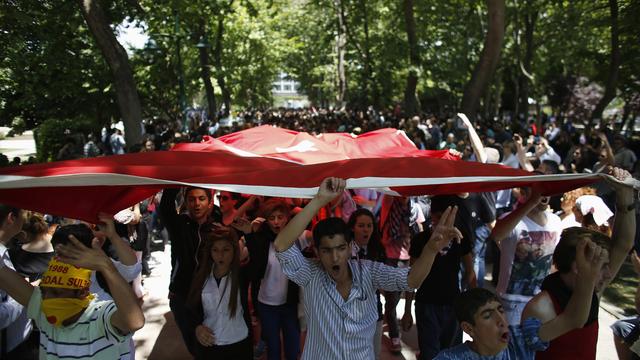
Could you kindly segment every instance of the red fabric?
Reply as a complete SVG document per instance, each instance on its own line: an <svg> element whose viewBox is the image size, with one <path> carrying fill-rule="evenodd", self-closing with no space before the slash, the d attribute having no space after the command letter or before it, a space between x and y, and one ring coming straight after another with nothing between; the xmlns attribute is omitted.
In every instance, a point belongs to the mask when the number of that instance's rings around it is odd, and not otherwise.
<svg viewBox="0 0 640 360"><path fill-rule="evenodd" d="M581 359L588 360L596 358L596 352L599 324L597 320L587 326L579 329L575 329L551 341L548 349L542 352L536 352L536 360L553 360L576 359ZM560 306L554 296L550 293L548 293L553 302L556 314L560 314L564 311Z"/></svg>
<svg viewBox="0 0 640 360"><path fill-rule="evenodd" d="M307 134L268 127L259 127L198 144L180 144L172 151L147 152L6 168L0 169L0 202L36 211L95 222L100 211L114 213L145 199L163 188L187 185L205 186L239 192L278 196L301 197L312 197L323 178L334 176L348 179L352 187L368 187L387 188L403 195L436 194L488 191L533 184L545 179L543 188L546 194L558 193L592 183L596 177L591 175L557 177L541 176L530 178L531 173L496 165L446 160L451 157L446 151L428 152L419 150L401 133L388 129L354 138L347 134L324 134L320 140ZM305 139L316 151L281 151L298 146Z"/></svg>
<svg viewBox="0 0 640 360"><path fill-rule="evenodd" d="M183 143L175 145L174 150L181 151L203 151L226 150L225 144L254 154L306 164L314 164L340 160L362 158L415 157L423 157L438 158L450 160L459 160L459 157L453 155L447 150L419 150L406 136L402 131L390 128L369 132L355 137L346 133L330 133L313 136L305 132L300 132L267 126L262 126L229 134L216 139L206 136L202 143Z"/></svg>

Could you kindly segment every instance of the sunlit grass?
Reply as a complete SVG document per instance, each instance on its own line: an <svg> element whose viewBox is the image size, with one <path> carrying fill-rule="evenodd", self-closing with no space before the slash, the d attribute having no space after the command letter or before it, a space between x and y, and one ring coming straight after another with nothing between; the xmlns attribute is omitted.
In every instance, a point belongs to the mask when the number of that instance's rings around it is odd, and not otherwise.
<svg viewBox="0 0 640 360"><path fill-rule="evenodd" d="M629 261L625 261L615 279L604 292L604 299L611 304L616 306L623 310L625 315L635 315L637 314L634 303L635 295L638 284L638 276L634 270L632 265Z"/></svg>

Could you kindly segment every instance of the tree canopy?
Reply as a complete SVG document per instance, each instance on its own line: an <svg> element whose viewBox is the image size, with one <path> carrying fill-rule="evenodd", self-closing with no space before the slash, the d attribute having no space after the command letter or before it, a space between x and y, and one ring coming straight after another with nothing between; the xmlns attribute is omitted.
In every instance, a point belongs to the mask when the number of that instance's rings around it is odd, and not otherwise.
<svg viewBox="0 0 640 360"><path fill-rule="evenodd" d="M407 115L420 112L447 114L462 108L465 89L469 86L488 46L494 45L495 70L477 72L487 79L469 101L477 105L477 115L488 120L498 115L532 116L531 105L547 104L556 115L586 120L598 115L594 105L612 93L625 118L635 117L640 109L640 30L636 20L640 15L640 3L630 0L512 0L506 1L452 0L417 1L361 0L181 0L163 1L133 0L109 2L93 0L101 4L113 32L125 19L143 28L150 39L144 48L131 50L127 58L140 99L142 119L180 119L185 107L209 108L212 119L234 109L269 107L272 103L272 83L282 71L298 81L301 90L315 106L344 105L353 108L389 109L401 105ZM77 2L23 0L1 2L0 15L0 124L31 129L50 119L75 119L93 122L97 128L122 118L115 78ZM503 40L497 45L489 30L497 24L489 9L500 1L504 6Z"/></svg>

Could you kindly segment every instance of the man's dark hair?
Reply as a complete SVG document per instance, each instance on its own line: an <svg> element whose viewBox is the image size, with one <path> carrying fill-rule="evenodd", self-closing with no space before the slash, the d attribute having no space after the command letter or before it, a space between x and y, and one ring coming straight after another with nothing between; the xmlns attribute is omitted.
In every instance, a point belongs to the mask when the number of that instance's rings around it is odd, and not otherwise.
<svg viewBox="0 0 640 360"><path fill-rule="evenodd" d="M313 229L313 239L315 247L318 248L320 247L320 242L321 238L326 236L331 237L338 235L342 235L347 242L348 239L349 230L347 226L344 221L340 218L335 217L331 217L323 220L317 223Z"/></svg>
<svg viewBox="0 0 640 360"><path fill-rule="evenodd" d="M431 197L431 213L442 213L450 206L456 206L456 205L460 206L462 201L458 196L454 195L437 195Z"/></svg>
<svg viewBox="0 0 640 360"><path fill-rule="evenodd" d="M549 170L551 170L551 173L554 174L558 174L560 173L559 164L554 161L549 159L546 159L541 162L546 165Z"/></svg>
<svg viewBox="0 0 640 360"><path fill-rule="evenodd" d="M19 208L12 206L4 204L0 204L0 225L3 225L6 218L10 213L13 213L14 215L18 215L20 210Z"/></svg>
<svg viewBox="0 0 640 360"><path fill-rule="evenodd" d="M194 190L203 190L205 193L209 201L212 201L212 197L213 197L211 189L204 188L198 187L190 186L186 188L185 193L185 200L189 193L190 192Z"/></svg>
<svg viewBox="0 0 640 360"><path fill-rule="evenodd" d="M495 294L488 290L483 288L473 288L461 293L454 302L454 312L459 323L466 322L470 323L471 325L475 325L474 317L480 308L490 302L493 301L500 303L500 299Z"/></svg>
<svg viewBox="0 0 640 360"><path fill-rule="evenodd" d="M95 236L92 230L88 225L82 223L80 224L75 224L65 225L57 228L52 237L51 242L54 248L60 244L65 244L69 243L69 236L72 235L80 241L84 246L91 248L92 246L92 241ZM111 292L107 282L102 273L96 271L96 279L98 284L107 294L111 295ZM103 246L103 251L110 246L109 239Z"/></svg>
<svg viewBox="0 0 640 360"><path fill-rule="evenodd" d="M77 239L84 245L91 248L91 243L94 236L93 231L85 224L72 224L68 225L65 225L57 228L52 237L51 243L54 247L61 244L64 245L69 242L69 236L72 235Z"/></svg>
<svg viewBox="0 0 640 360"><path fill-rule="evenodd" d="M583 238L588 238L594 242L597 245L610 251L611 247L611 239L607 236L597 231L581 227L571 227L564 230L561 234L560 240L553 253L553 262L560 273L567 273L571 271L572 264L575 260L577 244Z"/></svg>

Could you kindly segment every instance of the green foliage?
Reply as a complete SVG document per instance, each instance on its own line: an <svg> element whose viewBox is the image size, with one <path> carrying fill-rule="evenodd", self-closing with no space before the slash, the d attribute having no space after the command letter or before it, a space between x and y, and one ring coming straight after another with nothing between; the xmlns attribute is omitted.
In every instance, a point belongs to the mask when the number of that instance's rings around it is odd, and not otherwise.
<svg viewBox="0 0 640 360"><path fill-rule="evenodd" d="M0 46L3 50L3 54L0 58L0 124L10 126L15 122L23 124L29 129L37 126L48 119L59 118L91 118L98 123L106 122L117 113L114 103L114 93L110 86L111 80L109 70L93 42L75 2L38 1L28 0L16 2L1 2L0 7Z"/></svg>
<svg viewBox="0 0 640 360"><path fill-rule="evenodd" d="M54 119L52 118L45 121L36 128L34 132L34 139L36 140L37 160L40 162L54 161L58 153L70 136L73 136L77 148L81 153L84 139L80 134L85 134L94 133L98 130L94 122L89 119Z"/></svg>
<svg viewBox="0 0 640 360"><path fill-rule="evenodd" d="M279 72L286 72L300 82L302 90L316 106L332 105L336 96L336 60L337 4L344 10L347 27L346 53L347 103L352 107L391 108L401 100L410 65L402 1L376 0L182 0L161 1L139 0L144 13L136 10L126 1L102 2L112 24L119 24L126 18L144 27L151 40L146 48L134 51L130 57L145 118L179 119L182 115L179 100L179 74L183 71L187 104L196 107L206 107L198 44L208 40L209 67L218 105L223 102L216 77L223 77L230 92L233 108L266 107L272 103L272 83ZM0 123L28 130L55 119L88 122L97 127L119 118L111 74L80 13L77 2L24 0L0 3ZM490 117L500 110L514 111L523 72L521 64L526 54L525 21L527 17L535 20L528 96L551 105L555 113L569 113L572 107L571 95L577 80L603 85L609 73L610 29L608 0L513 0L507 2L507 27L501 59L489 95L482 99L485 116ZM415 1L415 14L420 61L417 91L423 110L442 113L455 110L480 54L488 25L486 3L480 0ZM620 47L622 56L618 86L619 95L631 110L637 111L640 91L640 41L637 20L640 16L640 1L619 0ZM221 68L215 68L213 59L219 19L223 20ZM183 66L179 67L178 52Z"/></svg>

